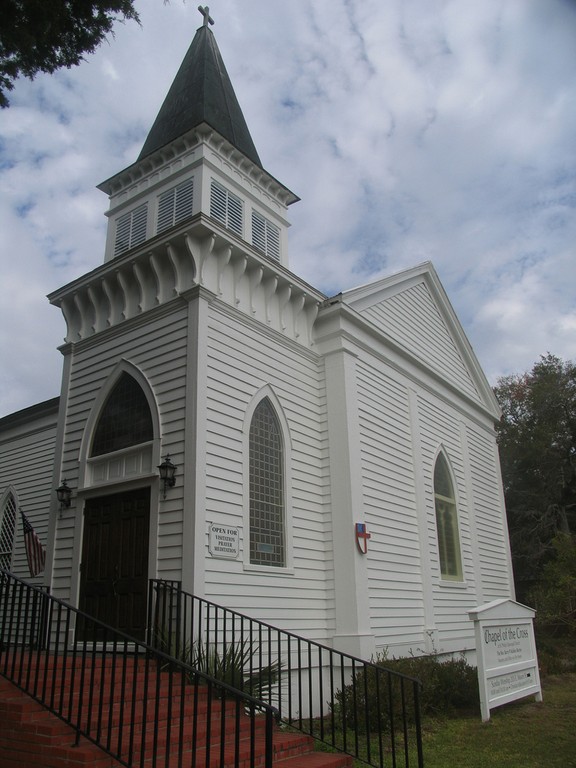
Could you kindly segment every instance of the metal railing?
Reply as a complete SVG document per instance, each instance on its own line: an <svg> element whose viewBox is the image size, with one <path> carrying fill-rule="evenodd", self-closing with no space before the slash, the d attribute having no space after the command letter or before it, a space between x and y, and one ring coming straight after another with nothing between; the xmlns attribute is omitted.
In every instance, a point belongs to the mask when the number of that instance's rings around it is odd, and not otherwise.
<svg viewBox="0 0 576 768"><path fill-rule="evenodd" d="M421 686L419 681L254 619L183 591L178 581L151 580L148 613L150 626L148 643L180 658L188 659L193 666L207 671L252 694L277 710L282 721L326 744L372 766L396 768L423 765L419 693Z"/></svg>
<svg viewBox="0 0 576 768"><path fill-rule="evenodd" d="M217 765L272 767L274 729L279 714L273 707L149 645L121 633L5 571L0 570L0 673L75 729L77 745L83 736L125 766L167 768L174 766L199 768Z"/></svg>

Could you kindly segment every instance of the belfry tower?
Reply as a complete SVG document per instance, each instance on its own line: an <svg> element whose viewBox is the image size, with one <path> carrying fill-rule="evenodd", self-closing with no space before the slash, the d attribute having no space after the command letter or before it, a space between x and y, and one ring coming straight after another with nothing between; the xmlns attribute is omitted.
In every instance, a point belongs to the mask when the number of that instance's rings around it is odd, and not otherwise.
<svg viewBox="0 0 576 768"><path fill-rule="evenodd" d="M50 561L66 599L79 595L79 604L113 624L132 614L126 630L140 635L146 579L155 575L179 579L187 588L203 591L207 497L213 465L222 461L222 445L210 459L211 408L219 396L213 387L235 388L234 334L239 334L236 348L245 343L244 359L251 360L252 372L262 365L259 387L270 380L266 338L280 339L298 350L311 350L313 324L324 296L288 271L287 206L299 199L263 168L213 35L208 8L199 8L204 17L135 163L98 186L110 197L104 264L49 296L50 301L62 309L67 325L59 436L55 473L79 490L75 520L68 514L53 520L54 546ZM129 598L117 617L107 616L106 600L93 597L109 590L105 584L122 584ZM179 469L175 487L166 498L155 469L167 453ZM252 543L252 553L261 548L260 557L285 562L284 521L276 545ZM96 563L103 563L104 572L96 573ZM137 553L130 541L140 540ZM118 546L133 554L119 555ZM128 538L122 544L122 524Z"/></svg>

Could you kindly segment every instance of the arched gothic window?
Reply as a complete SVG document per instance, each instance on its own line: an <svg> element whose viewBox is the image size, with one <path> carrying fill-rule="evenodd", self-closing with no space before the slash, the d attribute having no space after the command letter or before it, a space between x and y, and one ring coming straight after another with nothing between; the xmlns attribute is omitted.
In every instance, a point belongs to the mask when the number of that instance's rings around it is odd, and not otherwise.
<svg viewBox="0 0 576 768"><path fill-rule="evenodd" d="M7 570L11 570L13 552L16 518L16 503L13 495L9 493L6 498L0 513L0 568Z"/></svg>
<svg viewBox="0 0 576 768"><path fill-rule="evenodd" d="M112 390L101 412L95 432L92 444L91 457L98 456L153 440L153 424L149 405L143 390L133 377L124 372Z"/></svg>
<svg viewBox="0 0 576 768"><path fill-rule="evenodd" d="M265 397L255 409L251 423L249 437L249 493L250 515L250 563L259 565L285 566L285 513L284 450L282 436L278 419L269 399Z"/></svg>
<svg viewBox="0 0 576 768"><path fill-rule="evenodd" d="M434 492L440 567L442 580L463 581L457 508L451 474L445 457L441 452L437 459L434 472Z"/></svg>

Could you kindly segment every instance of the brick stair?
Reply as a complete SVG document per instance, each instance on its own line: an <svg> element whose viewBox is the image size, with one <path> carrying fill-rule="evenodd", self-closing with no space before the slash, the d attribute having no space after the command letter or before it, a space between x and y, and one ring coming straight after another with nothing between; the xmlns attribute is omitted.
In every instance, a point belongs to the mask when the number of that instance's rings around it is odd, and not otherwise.
<svg viewBox="0 0 576 768"><path fill-rule="evenodd" d="M79 768L83 766L91 766L95 768L119 768L120 764L86 739L81 739L78 746L74 746L75 734L73 730L57 717L5 679L0 676L0 768Z"/></svg>
<svg viewBox="0 0 576 768"><path fill-rule="evenodd" d="M239 768L248 768L251 762L250 720L233 701L210 700L202 688L171 686L165 674L138 670L125 663L121 669L99 668L99 662L95 660L92 671L92 705L84 692L82 724L95 738L100 732L116 754L128 755L127 749L132 737L132 763L139 767L142 747L156 749L156 759L145 758L142 767L175 768L179 765L178 742L182 738L181 766L191 766L193 755L198 768L226 768L234 765L237 741ZM120 763L90 741L82 737L77 747L75 730L0 675L0 768L79 768L84 765L93 768L120 768ZM274 765L280 768L350 768L353 760L345 755L313 752L313 739L305 735L277 727L273 735ZM27 662L22 666L29 684L41 684L46 674L64 715L79 703L78 682L72 687L70 665L64 670L61 660L43 660L39 666ZM264 766L264 717L257 717L254 726L255 766ZM149 716L158 712L156 723L151 726ZM13 669L19 669L18 660Z"/></svg>

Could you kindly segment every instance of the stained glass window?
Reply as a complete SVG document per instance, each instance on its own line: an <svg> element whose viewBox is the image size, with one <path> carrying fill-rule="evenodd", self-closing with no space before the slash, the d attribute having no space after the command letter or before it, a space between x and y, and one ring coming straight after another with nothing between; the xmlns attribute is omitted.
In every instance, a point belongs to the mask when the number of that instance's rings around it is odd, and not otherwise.
<svg viewBox="0 0 576 768"><path fill-rule="evenodd" d="M438 542L441 576L443 580L463 581L457 508L450 471L446 459L443 454L439 454L435 467L434 476L434 482L435 504Z"/></svg>
<svg viewBox="0 0 576 768"><path fill-rule="evenodd" d="M284 499L284 458L283 443L279 423L273 408L268 398L264 398L257 407L252 418L249 439L250 491L250 563L262 565L285 566Z"/></svg>
<svg viewBox="0 0 576 768"><path fill-rule="evenodd" d="M91 456L98 456L152 440L153 436L153 428L151 414L147 399L142 389L131 375L123 373L107 399L97 424L92 446Z"/></svg>
<svg viewBox="0 0 576 768"><path fill-rule="evenodd" d="M16 518L16 504L13 496L10 493L5 500L3 508L0 513L0 567L6 570L10 570L12 561L14 539Z"/></svg>

